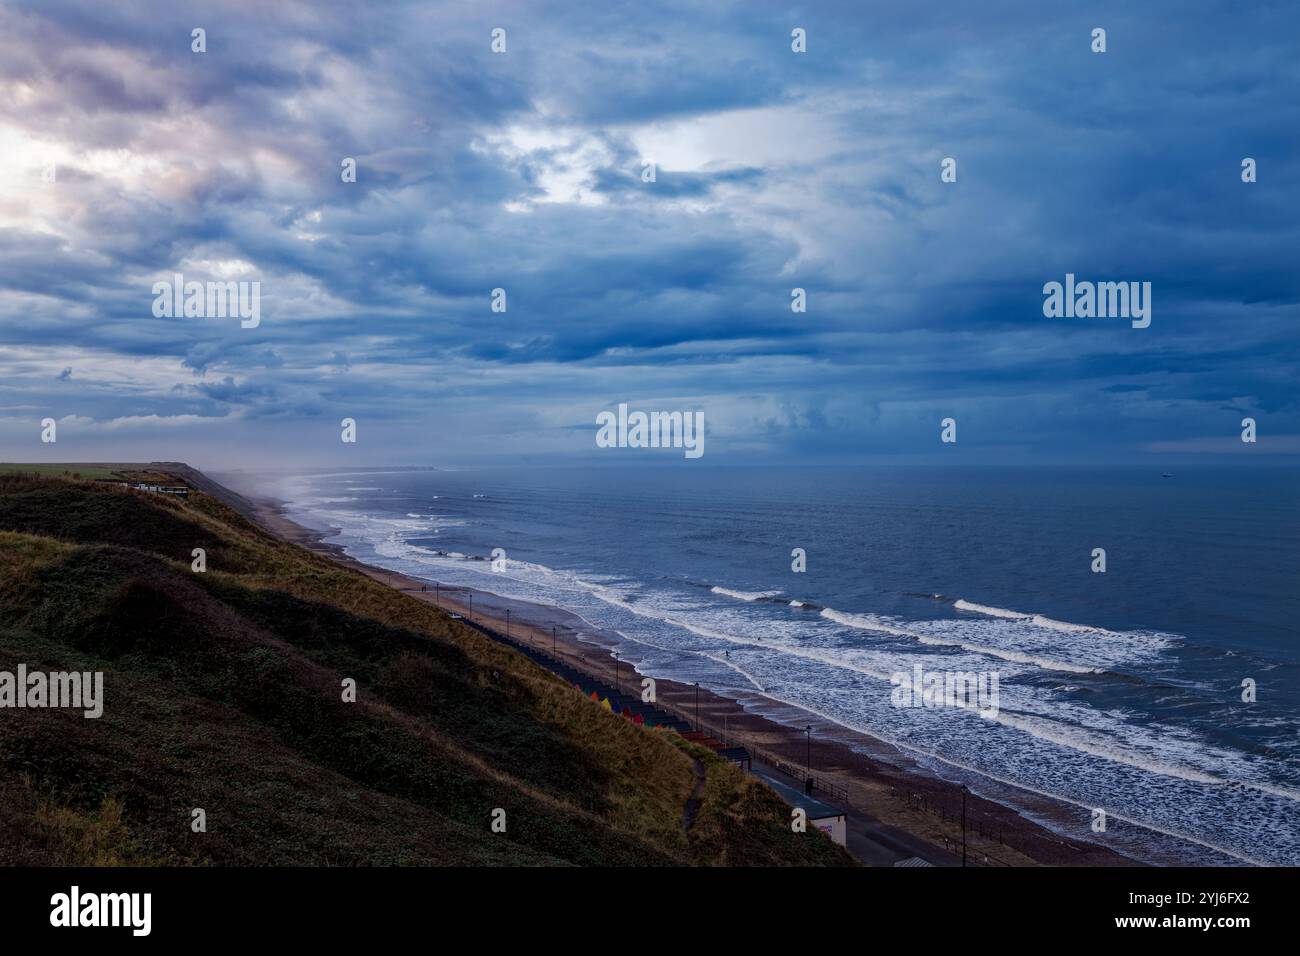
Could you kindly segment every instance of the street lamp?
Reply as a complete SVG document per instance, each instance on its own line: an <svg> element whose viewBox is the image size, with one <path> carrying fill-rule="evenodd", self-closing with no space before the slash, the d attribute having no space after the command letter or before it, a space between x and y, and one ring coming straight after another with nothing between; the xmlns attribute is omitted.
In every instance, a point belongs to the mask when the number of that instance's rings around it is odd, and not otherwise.
<svg viewBox="0 0 1300 956"><path fill-rule="evenodd" d="M811 739L812 725L807 725L805 729L806 737L806 792L811 794L813 787L813 781L811 775Z"/></svg>
<svg viewBox="0 0 1300 956"><path fill-rule="evenodd" d="M962 796L962 864L964 868L967 864L966 822L966 799L968 791L966 785L962 784L960 788Z"/></svg>
<svg viewBox="0 0 1300 956"><path fill-rule="evenodd" d="M696 730L700 730L699 711L699 683L698 681L694 683L695 689L695 704Z"/></svg>
<svg viewBox="0 0 1300 956"><path fill-rule="evenodd" d="M469 617L472 622L473 619L473 596L472 591L469 595Z"/></svg>
<svg viewBox="0 0 1300 956"><path fill-rule="evenodd" d="M440 607L440 582L436 582L435 585L436 600L436 604Z"/></svg>
<svg viewBox="0 0 1300 956"><path fill-rule="evenodd" d="M616 688L619 693L621 693L621 684L619 666L620 656L618 652L614 652L613 655L615 660L616 678Z"/></svg>
<svg viewBox="0 0 1300 956"><path fill-rule="evenodd" d="M552 625L553 653L553 658L558 659L556 651L556 627Z"/></svg>
<svg viewBox="0 0 1300 956"><path fill-rule="evenodd" d="M508 640L510 637L510 620L511 612L508 608L506 611L506 634Z"/></svg>

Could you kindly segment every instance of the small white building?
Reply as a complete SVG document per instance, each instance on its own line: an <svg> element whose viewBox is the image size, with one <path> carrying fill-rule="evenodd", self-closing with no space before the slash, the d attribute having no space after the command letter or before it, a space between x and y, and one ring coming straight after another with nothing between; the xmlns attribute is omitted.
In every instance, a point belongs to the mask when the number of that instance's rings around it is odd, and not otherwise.
<svg viewBox="0 0 1300 956"><path fill-rule="evenodd" d="M810 825L824 832L838 845L845 846L847 841L847 824L846 815L844 811L804 793L798 789L764 774L757 774L790 805L804 810Z"/></svg>

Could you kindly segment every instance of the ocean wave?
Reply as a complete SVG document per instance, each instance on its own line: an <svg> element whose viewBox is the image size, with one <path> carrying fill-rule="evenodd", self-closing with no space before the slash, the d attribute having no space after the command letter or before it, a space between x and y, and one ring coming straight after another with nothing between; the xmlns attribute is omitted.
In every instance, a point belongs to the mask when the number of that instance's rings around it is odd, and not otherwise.
<svg viewBox="0 0 1300 956"><path fill-rule="evenodd" d="M1259 791L1292 802L1300 801L1300 790L1244 778L1249 771L1240 752L1214 747L1198 737L1190 736L1184 731L1166 724L1145 728L1109 722L1104 726L1090 727L1065 722L1057 716L1066 711L1058 706L1058 715L1052 716L1000 711L993 720L1037 738L1114 763L1118 763L1152 773L1196 783ZM1236 769L1243 776L1237 777L1223 772L1220 767ZM1101 715L1088 713L1095 722ZM1076 707L1067 712L1081 713Z"/></svg>
<svg viewBox="0 0 1300 956"><path fill-rule="evenodd" d="M751 592L734 590L718 586L714 586L710 588L712 593L737 599L750 602L774 597L780 594L780 590Z"/></svg>
<svg viewBox="0 0 1300 956"><path fill-rule="evenodd" d="M1059 621L1039 614L1034 614L1030 621L1037 626L1060 631L1069 632L1099 634L1115 634L1115 632L1102 628Z"/></svg>
<svg viewBox="0 0 1300 956"><path fill-rule="evenodd" d="M955 609L975 612L991 616L1014 619L1021 619L1029 616L1020 612L981 605L958 598L954 603Z"/></svg>
<svg viewBox="0 0 1300 956"><path fill-rule="evenodd" d="M821 611L821 616L840 624L857 629L880 632L911 639L926 645L955 647L973 653L1050 670L1077 673L1102 673L1101 668L1059 661L1015 650L991 647L962 640L948 639L896 626L873 615L854 614L826 608Z"/></svg>
<svg viewBox="0 0 1300 956"><path fill-rule="evenodd" d="M822 612L823 606L811 601L799 600L790 600L787 605L783 599L775 603L786 604L787 607L806 612Z"/></svg>
<svg viewBox="0 0 1300 956"><path fill-rule="evenodd" d="M1060 621L1038 614L1031 614L1000 608L982 605L959 598L953 603L954 609L1005 619L1028 621L1039 627L1066 632L1080 633L1114 634L1106 629Z"/></svg>

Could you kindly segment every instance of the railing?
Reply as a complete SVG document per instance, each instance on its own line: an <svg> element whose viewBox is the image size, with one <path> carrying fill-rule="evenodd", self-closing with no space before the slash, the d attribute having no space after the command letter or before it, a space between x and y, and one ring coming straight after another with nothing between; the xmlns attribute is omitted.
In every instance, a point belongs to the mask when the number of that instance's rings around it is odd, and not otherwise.
<svg viewBox="0 0 1300 956"><path fill-rule="evenodd" d="M764 753L762 759L779 771L799 781L802 787L810 776L813 782L812 791L824 793L832 799L849 807L851 806L847 790L827 780L811 775L807 769L795 766L772 755Z"/></svg>
<svg viewBox="0 0 1300 956"><path fill-rule="evenodd" d="M988 825L977 814L968 814L965 826L967 837L967 865L1011 867L1017 865L1007 861L974 842L978 838L1007 847L1001 830ZM924 795L914 793L906 794L891 786L891 796L916 810L938 816L943 821L957 823L961 821L961 813ZM962 848L961 840L943 835L943 848L956 855L960 855Z"/></svg>

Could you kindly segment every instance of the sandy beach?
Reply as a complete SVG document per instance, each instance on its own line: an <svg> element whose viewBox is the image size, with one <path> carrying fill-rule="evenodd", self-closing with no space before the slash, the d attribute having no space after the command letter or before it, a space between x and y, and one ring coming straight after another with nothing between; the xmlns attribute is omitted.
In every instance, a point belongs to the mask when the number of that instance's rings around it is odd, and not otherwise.
<svg viewBox="0 0 1300 956"><path fill-rule="evenodd" d="M846 793L851 825L863 827L877 844L890 847L926 845L925 857L939 864L960 863L962 794L959 785L918 766L914 759L885 742L756 693L741 699L732 699L668 679L656 678L657 702L714 735L753 750L757 763L771 757L799 769L809 763L813 776ZM411 596L547 651L607 683L639 688L641 678L627 662L616 661L613 638L606 646L585 622L560 608L526 603L463 587L445 587L358 562L317 533L290 520L276 500L244 492L228 501L272 534L316 552ZM1011 807L972 793L966 797L966 839L969 866L1133 866L1141 863L1099 843L1065 837ZM1045 819L1081 821L1074 825L1086 827L1086 812L1054 800L1020 791L1015 802ZM811 745L803 728L812 726Z"/></svg>

